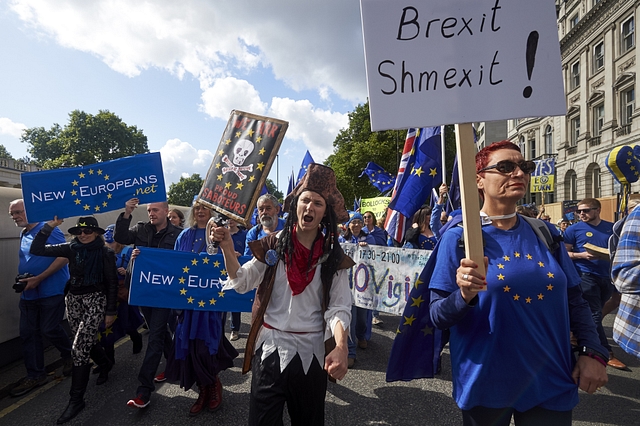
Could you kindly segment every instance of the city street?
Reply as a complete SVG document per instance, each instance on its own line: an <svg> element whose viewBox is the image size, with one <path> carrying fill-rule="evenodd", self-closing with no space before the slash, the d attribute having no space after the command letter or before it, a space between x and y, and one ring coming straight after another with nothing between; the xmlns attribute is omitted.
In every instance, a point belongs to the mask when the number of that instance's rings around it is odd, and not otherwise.
<svg viewBox="0 0 640 426"><path fill-rule="evenodd" d="M448 353L444 354L442 375L435 379L421 380L403 383L386 383L384 379L387 360L398 318L383 314L384 325L374 327L374 332L367 350L358 349L357 362L345 379L337 384L328 383L325 424L330 425L457 425L461 423L461 416L451 397L450 367ZM223 407L216 413L204 412L192 419L188 415L189 408L197 396L194 391L185 392L177 385L166 382L159 384L146 410L127 407L126 402L133 397L138 384L137 373L144 354L132 355L130 340L120 341L116 349L116 364L105 385L95 386L96 375L92 375L85 398L87 405L85 410L68 425L172 425L177 424L202 425L216 424L230 426L247 424L250 381L250 374L242 376L240 369L250 314L244 314L240 340L233 342L241 353L233 369L221 373L223 389ZM620 371L608 368L609 384L594 396L580 392L580 403L573 413L574 425L637 425L640 406L640 362L614 346L617 356L630 367L630 371ZM24 426L53 425L67 404L70 379L61 380L54 375L61 375L59 367L46 385L18 398L8 396L9 385L20 379L25 369L20 361L0 370L0 425ZM46 354L48 364L55 362L57 354L50 348ZM609 336L614 316L610 315L605 320L606 331ZM486 392L491 392L491 385L487 384ZM165 367L162 363L159 372Z"/></svg>

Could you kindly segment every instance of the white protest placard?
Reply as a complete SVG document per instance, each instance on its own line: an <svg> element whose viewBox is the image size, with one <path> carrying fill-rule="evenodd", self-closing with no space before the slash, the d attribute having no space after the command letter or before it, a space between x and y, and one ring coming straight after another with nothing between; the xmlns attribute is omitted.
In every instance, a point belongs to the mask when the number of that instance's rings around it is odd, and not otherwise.
<svg viewBox="0 0 640 426"><path fill-rule="evenodd" d="M410 2L406 0L360 0L372 131L516 118L566 114L566 108L554 0L424 0Z"/></svg>
<svg viewBox="0 0 640 426"><path fill-rule="evenodd" d="M375 245L361 246L349 243L342 243L341 247L356 263L349 271L349 283L352 290L356 306L397 315L401 315L409 298L410 291L416 284L431 254L431 250L425 250L379 246Z"/></svg>

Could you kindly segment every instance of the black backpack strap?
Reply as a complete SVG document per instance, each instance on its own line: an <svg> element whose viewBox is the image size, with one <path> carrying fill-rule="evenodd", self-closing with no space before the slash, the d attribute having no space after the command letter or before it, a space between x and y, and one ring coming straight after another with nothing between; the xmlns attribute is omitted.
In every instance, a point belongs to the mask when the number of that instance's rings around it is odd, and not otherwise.
<svg viewBox="0 0 640 426"><path fill-rule="evenodd" d="M520 215L520 217L526 221L532 228L540 240L545 243L546 247L553 253L560 247L560 244L563 240L561 236L554 237L551 233L548 227L545 222L540 219Z"/></svg>

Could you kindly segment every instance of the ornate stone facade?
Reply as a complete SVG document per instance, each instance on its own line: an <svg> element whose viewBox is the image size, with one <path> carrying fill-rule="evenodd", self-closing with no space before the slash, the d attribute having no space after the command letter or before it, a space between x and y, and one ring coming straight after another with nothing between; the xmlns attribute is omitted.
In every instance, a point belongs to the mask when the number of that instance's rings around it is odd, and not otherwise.
<svg viewBox="0 0 640 426"><path fill-rule="evenodd" d="M556 192L545 202L612 196L618 192L618 188L605 164L606 155L616 146L627 144L633 145L640 144L640 110L636 110L635 93L637 66L637 51L636 22L639 18L640 0L556 0L558 26L567 109L566 116L507 120L507 138L521 146L526 159L538 159L556 156ZM528 196L527 201L541 202L540 193ZM640 182L632 185L632 192L640 192Z"/></svg>

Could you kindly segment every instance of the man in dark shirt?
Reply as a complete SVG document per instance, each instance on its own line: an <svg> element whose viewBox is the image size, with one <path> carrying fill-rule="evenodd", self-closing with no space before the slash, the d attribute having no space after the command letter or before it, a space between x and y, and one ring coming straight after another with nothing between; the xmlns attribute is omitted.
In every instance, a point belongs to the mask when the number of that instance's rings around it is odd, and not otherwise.
<svg viewBox="0 0 640 426"><path fill-rule="evenodd" d="M181 231L168 221L168 202L150 203L147 207L149 222L140 222L131 227L131 214L140 201L136 198L132 198L126 202L124 212L120 214L116 222L114 240L125 245L133 244L137 247L149 247L173 250L176 239ZM138 377L140 384L137 390L135 398L128 401L127 405L140 408L148 406L150 402L150 394L155 390L154 378L163 353L167 356L171 348L171 334L168 328L168 323L172 309L164 308L140 307L149 328L149 336L147 350Z"/></svg>

